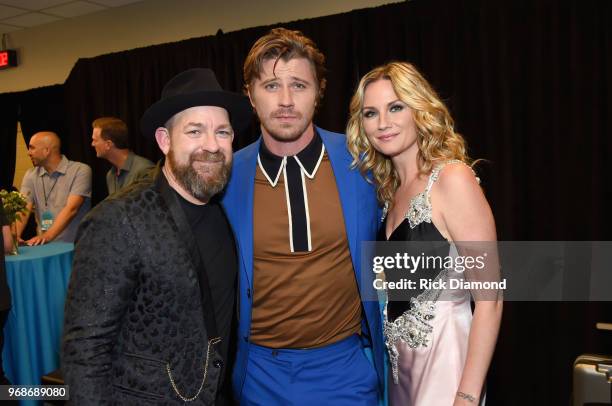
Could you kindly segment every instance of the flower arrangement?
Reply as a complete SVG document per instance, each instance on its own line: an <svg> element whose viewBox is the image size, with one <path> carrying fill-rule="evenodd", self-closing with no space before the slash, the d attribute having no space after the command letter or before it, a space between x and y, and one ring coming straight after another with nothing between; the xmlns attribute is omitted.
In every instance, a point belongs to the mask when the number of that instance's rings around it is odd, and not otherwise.
<svg viewBox="0 0 612 406"><path fill-rule="evenodd" d="M12 191L0 190L0 196L3 206L3 210L8 221L11 225L11 231L13 239L13 249L9 254L13 255L18 254L17 229L16 221L20 219L22 214L27 214L27 201L24 195L16 191Z"/></svg>

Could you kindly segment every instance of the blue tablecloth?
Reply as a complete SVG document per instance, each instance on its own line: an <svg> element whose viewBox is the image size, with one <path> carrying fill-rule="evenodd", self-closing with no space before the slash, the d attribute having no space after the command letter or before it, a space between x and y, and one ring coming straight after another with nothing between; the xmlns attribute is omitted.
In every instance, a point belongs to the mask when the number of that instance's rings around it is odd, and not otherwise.
<svg viewBox="0 0 612 406"><path fill-rule="evenodd" d="M26 385L39 385L41 376L59 368L59 355L63 324L64 304L70 277L74 246L70 243L51 243L40 246L19 248L20 254L15 256L7 256L5 260L8 285L11 291L12 305L4 330L5 336L3 355L3 365L6 374L13 384Z"/></svg>

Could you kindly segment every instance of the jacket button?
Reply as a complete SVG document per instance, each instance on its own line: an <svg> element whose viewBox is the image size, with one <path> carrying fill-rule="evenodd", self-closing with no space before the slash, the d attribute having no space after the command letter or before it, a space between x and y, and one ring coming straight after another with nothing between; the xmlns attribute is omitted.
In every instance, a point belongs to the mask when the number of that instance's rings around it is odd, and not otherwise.
<svg viewBox="0 0 612 406"><path fill-rule="evenodd" d="M215 368L218 368L219 369L223 367L223 361L219 360L215 360L213 364Z"/></svg>
<svg viewBox="0 0 612 406"><path fill-rule="evenodd" d="M248 289L247 290L247 296L250 300L251 296L251 292L250 288Z"/></svg>

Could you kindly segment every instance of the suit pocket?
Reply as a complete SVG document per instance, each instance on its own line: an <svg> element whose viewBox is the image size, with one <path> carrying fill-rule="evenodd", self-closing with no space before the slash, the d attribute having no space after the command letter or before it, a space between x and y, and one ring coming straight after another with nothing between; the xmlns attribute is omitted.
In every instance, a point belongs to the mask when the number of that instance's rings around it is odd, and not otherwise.
<svg viewBox="0 0 612 406"><path fill-rule="evenodd" d="M118 360L116 370L113 377L113 384L115 391L121 394L139 398L152 400L165 398L169 393L170 385L167 379L166 372L165 362L148 356L130 353L123 353Z"/></svg>

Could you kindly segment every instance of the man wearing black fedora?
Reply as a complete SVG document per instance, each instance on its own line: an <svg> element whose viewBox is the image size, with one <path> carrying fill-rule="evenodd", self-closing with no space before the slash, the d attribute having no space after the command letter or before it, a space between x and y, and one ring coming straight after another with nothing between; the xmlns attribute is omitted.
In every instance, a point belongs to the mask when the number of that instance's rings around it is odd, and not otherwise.
<svg viewBox="0 0 612 406"><path fill-rule="evenodd" d="M66 303L62 363L66 384L70 386L70 400L75 404L167 405L188 402L200 405L221 405L229 402L222 390L226 370L232 318L234 310L237 261L233 236L225 215L215 196L224 188L230 173L234 131L248 123L252 112L245 96L223 91L209 69L191 69L172 78L163 89L161 98L144 113L141 122L143 134L155 138L165 158L152 177L136 183L100 203L82 222L77 237L72 274Z"/></svg>

